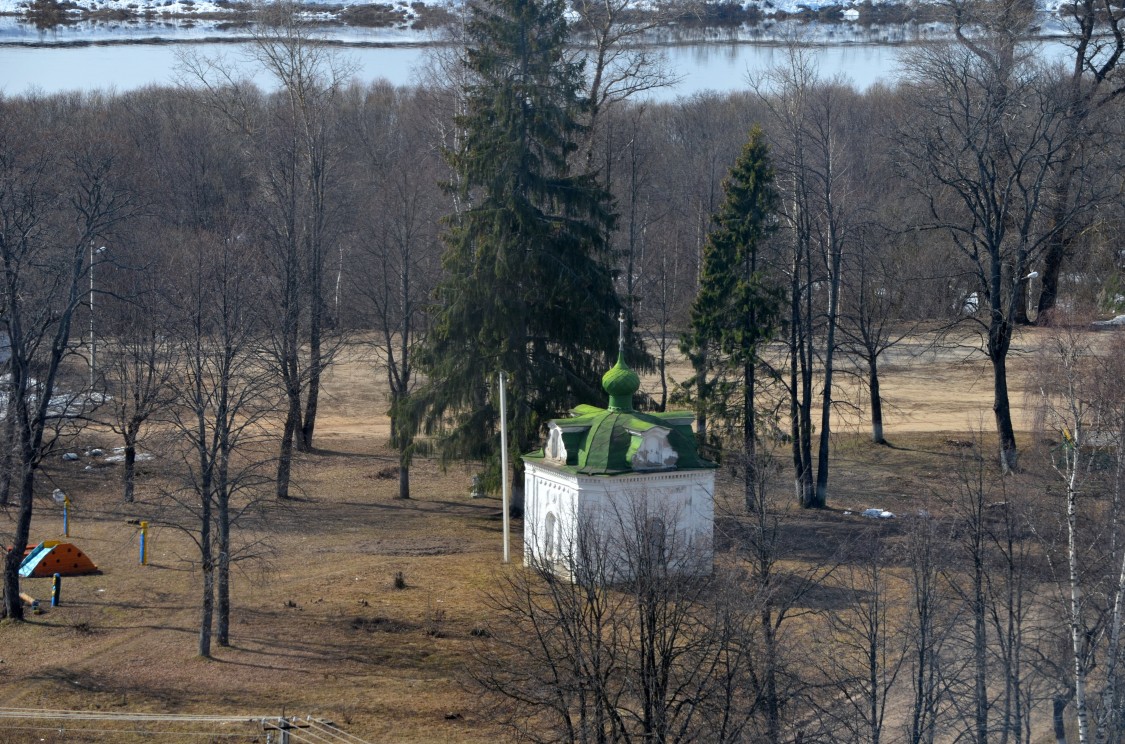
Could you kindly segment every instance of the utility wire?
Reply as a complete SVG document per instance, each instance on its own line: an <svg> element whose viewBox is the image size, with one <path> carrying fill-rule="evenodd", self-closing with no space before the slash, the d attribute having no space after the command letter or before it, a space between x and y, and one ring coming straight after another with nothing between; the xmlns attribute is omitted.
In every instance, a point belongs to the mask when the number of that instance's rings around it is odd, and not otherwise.
<svg viewBox="0 0 1125 744"><path fill-rule="evenodd" d="M293 729L289 731L291 739L295 737L300 741L305 741L317 743L326 742L338 742L342 739L333 735L323 736L311 727L307 728Z"/></svg>
<svg viewBox="0 0 1125 744"><path fill-rule="evenodd" d="M310 719L309 723L312 728L323 731L327 734L334 736L340 741L349 742L353 744L367 744L364 740L338 728L329 725L322 721L314 719Z"/></svg>
<svg viewBox="0 0 1125 744"><path fill-rule="evenodd" d="M200 722L244 723L255 723L271 717L250 715L238 716L219 716L180 714L149 714L122 712L98 712L40 709L0 708L0 718L70 720L98 720L147 721Z"/></svg>
<svg viewBox="0 0 1125 744"><path fill-rule="evenodd" d="M164 734L175 736L201 736L233 738L244 738L253 741L261 736L261 732L248 732L244 733L230 732L187 732L183 730L140 728L77 728L70 726L4 726L5 732L54 732L58 734L100 734L104 735L117 734L134 734L142 736L154 736Z"/></svg>

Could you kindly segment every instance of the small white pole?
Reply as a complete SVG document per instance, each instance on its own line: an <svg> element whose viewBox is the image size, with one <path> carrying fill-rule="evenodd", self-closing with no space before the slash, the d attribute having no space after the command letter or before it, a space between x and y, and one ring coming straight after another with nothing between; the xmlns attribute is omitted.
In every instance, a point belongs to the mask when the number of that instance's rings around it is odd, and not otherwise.
<svg viewBox="0 0 1125 744"><path fill-rule="evenodd" d="M95 285L94 266L96 257L104 253L107 247L101 246L95 250L93 242L90 242L89 282L89 325L90 347L89 379L91 391L95 386L96 363L96 346L94 304Z"/></svg>
<svg viewBox="0 0 1125 744"><path fill-rule="evenodd" d="M90 347L89 382L92 391L95 384L95 370L96 364L95 360L96 352L94 308L94 293L95 289L94 272L95 251L93 241L90 245L89 268L89 325Z"/></svg>
<svg viewBox="0 0 1125 744"><path fill-rule="evenodd" d="M1028 282L1026 293L1027 295L1027 309L1026 313L1028 321L1031 321L1032 303L1032 298L1033 280L1039 277L1039 271L1031 271L1025 278Z"/></svg>
<svg viewBox="0 0 1125 744"><path fill-rule="evenodd" d="M501 426L502 510L503 550L503 563L509 563L510 561L509 492L508 454L505 374L501 370L499 377Z"/></svg>

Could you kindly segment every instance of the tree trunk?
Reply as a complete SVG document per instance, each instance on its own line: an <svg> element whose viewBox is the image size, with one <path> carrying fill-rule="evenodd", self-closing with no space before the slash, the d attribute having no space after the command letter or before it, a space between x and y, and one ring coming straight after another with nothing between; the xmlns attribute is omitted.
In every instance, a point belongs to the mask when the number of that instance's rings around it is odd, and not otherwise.
<svg viewBox="0 0 1125 744"><path fill-rule="evenodd" d="M313 447L313 438L318 407L320 383L323 369L323 362L321 330L322 313L315 308L320 305L320 298L319 294L311 300L314 308L310 322L310 355L308 371L309 378L304 417L299 430L298 450L302 452L311 452Z"/></svg>
<svg viewBox="0 0 1125 744"><path fill-rule="evenodd" d="M817 501L812 467L811 446L812 429L811 420L811 374L806 371L803 375L802 388L802 399L799 404L799 415L800 421L797 446L800 447L802 468L797 475L797 483L800 505L804 508L821 508L826 505Z"/></svg>
<svg viewBox="0 0 1125 744"><path fill-rule="evenodd" d="M198 652L201 657L210 658L215 595L214 586L214 565L212 559L210 492L203 494L201 504L201 529L200 534L201 566L203 582L200 628L198 642Z"/></svg>
<svg viewBox="0 0 1125 744"><path fill-rule="evenodd" d="M409 466L405 461L400 460L398 486L398 498L403 500L410 499L410 489Z"/></svg>
<svg viewBox="0 0 1125 744"><path fill-rule="evenodd" d="M1001 356L993 360L994 380L994 412L999 439L1000 455L1000 462L1003 473L1007 474L1015 472L1018 466L1018 455L1011 413L1006 375L1006 356Z"/></svg>
<svg viewBox="0 0 1125 744"><path fill-rule="evenodd" d="M993 310L994 318L990 326L988 341L988 354L993 366L994 388L994 403L993 407L999 442L1000 463L1003 473L1008 474L1016 471L1018 464L1018 455L1011 413L1007 380L1006 360L1012 333L1012 325L1005 320L995 318L1001 312L998 308Z"/></svg>
<svg viewBox="0 0 1125 744"><path fill-rule="evenodd" d="M821 428L819 434L817 469L815 492L815 502L809 505L822 509L827 505L830 455L829 451L830 443L832 396L835 319L835 309L829 311L828 331L825 350L824 371L824 386L822 395L821 418ZM830 303L835 306L835 299Z"/></svg>
<svg viewBox="0 0 1125 744"><path fill-rule="evenodd" d="M230 647L230 586L229 563L229 551L219 549L217 565L217 601L216 624L216 640L219 646Z"/></svg>
<svg viewBox="0 0 1125 744"><path fill-rule="evenodd" d="M1081 599L1076 536L1077 526L1077 493L1074 485L1073 478L1077 471L1077 460L1072 471L1072 480L1068 483L1067 496L1068 552L1069 597L1069 621L1075 679L1074 694L1079 744L1089 744L1088 715L1086 693L1086 673L1084 660L1086 635L1082 626L1082 603Z"/></svg>
<svg viewBox="0 0 1125 744"><path fill-rule="evenodd" d="M757 507L756 489L759 480L756 447L756 419L755 399L756 389L755 365L752 361L744 366L743 374L745 384L743 420L743 432L745 457L744 490L744 499L747 512L753 512Z"/></svg>
<svg viewBox="0 0 1125 744"><path fill-rule="evenodd" d="M12 477L15 461L14 452L16 445L16 417L11 409L14 399L10 392L4 392L4 410L6 414L3 427L3 434L0 440L0 490L0 508L9 506L13 479Z"/></svg>
<svg viewBox="0 0 1125 744"><path fill-rule="evenodd" d="M280 444L280 451L278 459L276 493L277 499L288 499L293 455L297 424L296 419L293 415L293 407L294 401L291 397L289 413L286 418Z"/></svg>
<svg viewBox="0 0 1125 744"><path fill-rule="evenodd" d="M231 553L230 532L229 485L224 472L217 500L218 553L217 560L217 613L216 640L221 647L230 647L230 557ZM229 448L225 443L223 448Z"/></svg>
<svg viewBox="0 0 1125 744"><path fill-rule="evenodd" d="M987 662L988 640L985 627L986 615L984 579L984 556L982 515L978 509L973 520L977 523L973 527L977 533L974 538L973 559L974 564L972 609L973 618L974 692L974 731L976 744L989 744L989 711L990 703L987 690ZM978 493L975 498L982 499L984 493Z"/></svg>
<svg viewBox="0 0 1125 744"><path fill-rule="evenodd" d="M5 555L3 585L3 597L4 601L3 612L0 617L15 620L22 620L23 616L19 585L19 575L18 570L23 558L23 553L26 548L26 539L23 548L19 548L18 544L13 546Z"/></svg>
<svg viewBox="0 0 1125 744"><path fill-rule="evenodd" d="M14 620L23 620L24 616L21 602L19 584L19 568L28 544L34 499L34 471L24 464L17 480L20 485L20 499L11 549L6 555L4 577L4 617ZM13 460L31 459L26 449L22 459L18 454Z"/></svg>
<svg viewBox="0 0 1125 744"><path fill-rule="evenodd" d="M803 481L803 475L807 470L801 445L800 405L798 394L798 358L795 345L791 353L790 368L790 426L791 448L794 470L795 495L799 504L805 506L805 493L802 487ZM791 344L795 344L797 335L796 329L791 330Z"/></svg>
<svg viewBox="0 0 1125 744"><path fill-rule="evenodd" d="M1020 279L1015 288L1012 301L1013 305L1013 322L1017 325L1031 325L1028 312L1030 299L1031 283L1031 278Z"/></svg>
<svg viewBox="0 0 1125 744"><path fill-rule="evenodd" d="M790 362L789 377L791 448L794 467L795 494L799 505L806 508L814 504L811 458L811 443L810 438L811 418L809 407L811 388L805 361L807 343L800 306L800 261L794 261L790 292Z"/></svg>
<svg viewBox="0 0 1125 744"><path fill-rule="evenodd" d="M872 437L873 443L883 445L887 444L884 436L883 417L878 368L878 357L873 355L868 359L869 373L869 383L871 403L871 415Z"/></svg>
<svg viewBox="0 0 1125 744"><path fill-rule="evenodd" d="M800 505L804 508L822 508L825 504L818 502L814 482L812 458L812 423L814 352L813 345L813 319L814 315L812 291L807 288L812 286L810 249L806 239L803 246L804 257L798 264L796 275L799 282L802 270L808 272L805 277L805 289L799 293L805 304L803 311L797 301L799 332L797 350L800 364L798 371L800 390L798 406L800 424L799 429L799 443L803 468L797 476Z"/></svg>
<svg viewBox="0 0 1125 744"><path fill-rule="evenodd" d="M1057 696L1053 700L1053 729L1056 741L1056 744L1067 744L1067 742L1064 713L1068 703L1067 697Z"/></svg>
<svg viewBox="0 0 1125 744"><path fill-rule="evenodd" d="M1059 280L1066 253L1066 246L1061 237L1051 238L1044 256L1043 270L1041 274L1042 283L1037 306L1036 325L1050 325L1051 314L1056 305Z"/></svg>
<svg viewBox="0 0 1125 744"><path fill-rule="evenodd" d="M299 284L297 276L299 265L296 256L297 248L290 243L286 257L285 295L282 300L283 327L281 331L280 369L281 381L285 388L287 409L279 455L277 485L277 498L288 499L293 448L300 445L297 441L301 427L301 386L299 359Z"/></svg>
<svg viewBox="0 0 1125 744"><path fill-rule="evenodd" d="M781 707L777 682L777 655L775 631L772 619L772 611L767 607L761 610L761 621L762 625L765 659L765 664L763 686L763 693L766 717L766 742L780 742L781 717L780 713Z"/></svg>
<svg viewBox="0 0 1125 744"><path fill-rule="evenodd" d="M135 438L126 433L125 442L123 468L123 501L131 504L134 500L135 478L135 465L136 453Z"/></svg>

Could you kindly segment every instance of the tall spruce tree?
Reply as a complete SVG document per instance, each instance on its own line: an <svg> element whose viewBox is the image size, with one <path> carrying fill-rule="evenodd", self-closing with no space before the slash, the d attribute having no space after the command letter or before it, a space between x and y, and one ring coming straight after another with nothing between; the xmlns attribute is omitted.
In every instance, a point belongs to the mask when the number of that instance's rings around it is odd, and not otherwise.
<svg viewBox="0 0 1125 744"><path fill-rule="evenodd" d="M694 362L694 376L687 384L698 405L730 433L739 432L745 479L745 502L748 510L754 509L757 476L756 377L760 347L771 336L779 315L780 292L763 280L758 259L762 244L774 230L777 199L764 133L756 125L724 184L725 200L713 218L715 226L705 246L698 293L692 307L690 329L683 339L684 350Z"/></svg>
<svg viewBox="0 0 1125 744"><path fill-rule="evenodd" d="M496 460L499 413L493 389L498 370L509 376L511 448L522 452L538 445L545 422L579 401L594 402L604 395L597 385L614 342L618 307L606 240L615 220L610 195L592 174L573 174L568 165L581 130L583 70L564 55L568 33L562 0L484 0L470 6L465 63L469 73L458 148L446 155L456 176L453 188L463 209L450 219L434 321L419 361L429 381L411 402L426 433L439 432L443 457ZM498 470L491 468L489 482L495 487ZM516 477L517 503L522 479Z"/></svg>

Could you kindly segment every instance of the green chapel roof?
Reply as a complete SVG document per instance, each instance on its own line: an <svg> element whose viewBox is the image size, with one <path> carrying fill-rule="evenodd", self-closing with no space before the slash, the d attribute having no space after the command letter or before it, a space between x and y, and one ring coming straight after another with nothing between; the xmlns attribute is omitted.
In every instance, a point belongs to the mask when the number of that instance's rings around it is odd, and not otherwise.
<svg viewBox="0 0 1125 744"><path fill-rule="evenodd" d="M695 416L689 411L651 413L634 411L631 399L640 386L640 378L624 361L624 332L622 327L617 363L602 377L603 388L609 396L609 405L605 409L583 404L572 410L571 417L550 421L551 439L547 448L556 454L550 458L544 449L523 456L526 461L542 461L577 474L610 476L630 473L709 468L717 466L700 457L691 424Z"/></svg>

